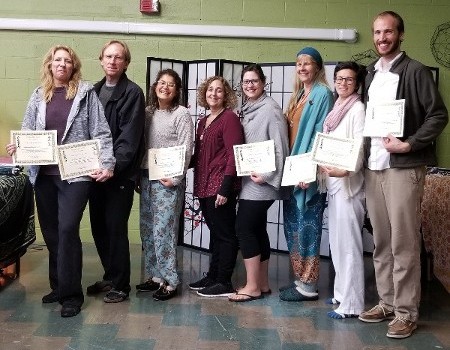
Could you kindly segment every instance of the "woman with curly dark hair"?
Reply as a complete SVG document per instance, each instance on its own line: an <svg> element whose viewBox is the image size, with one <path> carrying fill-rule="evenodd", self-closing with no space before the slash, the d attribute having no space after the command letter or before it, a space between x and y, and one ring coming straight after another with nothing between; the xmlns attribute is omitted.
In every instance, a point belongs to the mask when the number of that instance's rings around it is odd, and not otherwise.
<svg viewBox="0 0 450 350"><path fill-rule="evenodd" d="M176 268L176 245L179 226L179 219L184 202L185 186L185 174L178 176L156 180L149 180L148 169L149 165L147 153L143 158L140 186L140 230L145 258L145 270L148 280L136 286L137 290L142 292L154 291L153 298L157 300L168 300L176 295L179 279ZM185 162L185 171L190 161L193 146L194 128L188 109L180 105L181 95L181 80L178 74L172 69L165 69L158 73L155 81L150 88L150 102L146 110L146 117L144 134L146 149L157 148L165 148L186 145Z"/></svg>
<svg viewBox="0 0 450 350"><path fill-rule="evenodd" d="M210 111L209 115L200 120L197 131L195 149L193 161L194 171L194 195L198 197L203 216L210 230L210 244L211 256L209 270L205 277L196 282L189 284L190 289L197 290L198 295L208 297L222 297L231 295L234 291L231 282L231 277L235 266L238 248L238 244L235 230L236 208L236 198L241 185L237 177L233 149L233 145L244 143L243 129L237 116L232 110L237 105L237 97L227 81L223 77L215 76L209 78L198 87L198 104Z"/></svg>

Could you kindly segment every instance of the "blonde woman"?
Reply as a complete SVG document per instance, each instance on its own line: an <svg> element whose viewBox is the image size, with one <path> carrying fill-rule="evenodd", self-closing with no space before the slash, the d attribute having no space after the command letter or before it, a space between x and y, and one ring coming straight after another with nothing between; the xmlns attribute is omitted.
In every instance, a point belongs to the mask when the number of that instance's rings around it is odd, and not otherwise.
<svg viewBox="0 0 450 350"><path fill-rule="evenodd" d="M280 299L286 301L297 301L318 300L317 286L319 275L319 253L321 237L323 211L325 206L326 193L319 193L317 182L307 184L300 182L292 191L289 199L284 202L284 224L285 234L295 279L293 283L280 289ZM297 155L311 151L316 133L322 131L324 119L332 108L333 102L333 95L327 85L322 57L318 51L311 47L305 47L297 53L296 68L296 84L290 100L286 114L289 132L290 155Z"/></svg>
<svg viewBox="0 0 450 350"><path fill-rule="evenodd" d="M81 81L81 63L77 55L70 47L59 45L51 48L45 56L42 65L41 85L33 92L27 106L22 126L26 130L57 130L57 144L64 144L93 139L99 139L101 143L100 163L102 167L89 176L82 176L66 181L61 180L58 165L30 166L30 180L34 186L38 217L44 240L49 252L49 276L51 292L42 298L42 303L51 303L59 301L62 305L61 317L72 317L80 312L84 299L81 283L82 267L82 248L79 233L80 222L87 202L92 180L103 182L112 177L115 164L113 153L111 133L100 103L92 85ZM6 149L11 156L15 151L15 146L11 143Z"/></svg>

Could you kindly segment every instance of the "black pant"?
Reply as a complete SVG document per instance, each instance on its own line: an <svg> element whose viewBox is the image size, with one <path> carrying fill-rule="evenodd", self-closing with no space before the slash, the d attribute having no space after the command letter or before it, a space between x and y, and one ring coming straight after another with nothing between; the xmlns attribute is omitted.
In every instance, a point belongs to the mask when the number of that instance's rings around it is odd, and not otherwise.
<svg viewBox="0 0 450 350"><path fill-rule="evenodd" d="M102 183L95 183L92 187L89 199L89 208L92 234L103 267L105 272L103 279L112 282L115 289L127 293L131 290L130 285L130 258L128 232L128 221L133 203L134 189L134 182L128 179L116 179Z"/></svg>
<svg viewBox="0 0 450 350"><path fill-rule="evenodd" d="M239 204L236 222L236 230L242 255L245 260L261 254L261 261L269 260L270 254L270 242L267 231L267 211L275 200L246 200L240 199Z"/></svg>
<svg viewBox="0 0 450 350"><path fill-rule="evenodd" d="M81 286L82 268L82 246L79 233L81 219L87 203L91 182L86 181L69 183L61 180L59 176L39 175L35 185L36 204L41 231L49 252L49 277L51 290L57 291L61 303L69 300L81 306L84 301L83 291Z"/></svg>
<svg viewBox="0 0 450 350"><path fill-rule="evenodd" d="M227 200L226 204L215 207L216 196L201 198L199 200L203 216L210 231L210 243L211 257L208 275L211 279L215 279L219 283L231 283L231 278L236 262L238 247L238 243L235 230L236 210L236 200L235 196L230 196Z"/></svg>

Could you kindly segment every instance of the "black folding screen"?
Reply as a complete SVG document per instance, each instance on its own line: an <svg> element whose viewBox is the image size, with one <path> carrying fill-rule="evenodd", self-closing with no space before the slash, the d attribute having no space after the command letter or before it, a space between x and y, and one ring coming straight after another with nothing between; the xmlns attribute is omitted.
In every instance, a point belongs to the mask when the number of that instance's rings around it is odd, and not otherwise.
<svg viewBox="0 0 450 350"><path fill-rule="evenodd" d="M223 76L230 84L240 98L238 106L235 111L239 115L241 114L242 98L240 79L242 68L251 63L219 59L184 61L151 57L147 57L147 98L150 85L154 82L157 74L161 69L170 68L176 71L182 79L183 89L183 103L188 107L196 129L199 120L205 116L206 110L197 104L197 89L201 82L214 75ZM188 246L199 249L209 249L209 230L202 217L198 201L193 195L193 170L189 169L186 178L187 184L185 198L185 205L182 218L184 225L179 237L179 243ZM267 81L265 89L280 105L285 110L293 89L295 74L295 63L261 63ZM267 229L272 249L276 251L288 251L283 230L283 217L281 201L276 201L268 211ZM329 256L329 245L327 211L325 208L320 255ZM336 62L324 62L327 80L333 90L333 75ZM371 235L365 227L363 233L364 250L369 252L373 251L373 241ZM430 67L437 83L438 77L438 69Z"/></svg>

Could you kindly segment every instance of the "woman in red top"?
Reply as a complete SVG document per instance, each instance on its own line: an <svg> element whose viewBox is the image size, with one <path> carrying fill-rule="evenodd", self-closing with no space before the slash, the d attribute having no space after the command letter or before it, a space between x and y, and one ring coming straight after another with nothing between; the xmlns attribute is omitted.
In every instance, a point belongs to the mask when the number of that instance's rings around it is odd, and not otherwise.
<svg viewBox="0 0 450 350"><path fill-rule="evenodd" d="M194 195L198 197L203 216L210 231L210 246L211 256L209 270L205 277L196 282L189 284L190 289L197 290L198 295L208 297L222 297L231 295L234 291L231 282L231 277L235 266L238 248L238 243L235 231L236 205L236 199L240 186L240 182L236 175L233 145L244 143L243 129L237 115L231 110L237 106L237 97L227 81L221 76L212 76L200 85L198 91L198 102L200 106L210 110L210 114L201 120L198 125L193 159L194 173Z"/></svg>

